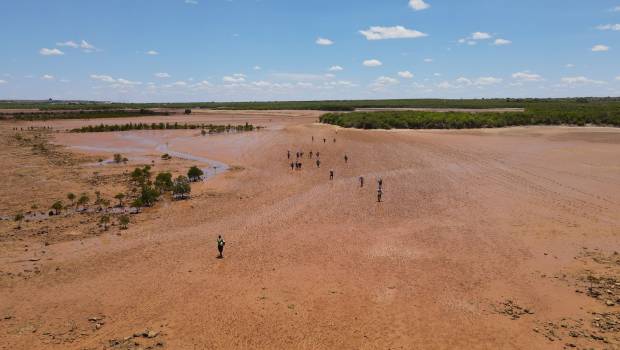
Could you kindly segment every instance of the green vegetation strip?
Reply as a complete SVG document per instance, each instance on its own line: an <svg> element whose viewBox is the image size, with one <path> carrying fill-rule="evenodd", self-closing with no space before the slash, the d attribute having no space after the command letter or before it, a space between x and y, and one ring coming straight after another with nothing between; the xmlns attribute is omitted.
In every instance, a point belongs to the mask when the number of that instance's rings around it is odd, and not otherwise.
<svg viewBox="0 0 620 350"><path fill-rule="evenodd" d="M67 119L87 119L110 118L136 117L149 116L167 116L170 114L166 112L157 112L145 109L140 109L138 110L88 110L53 112L23 112L8 114L6 114L17 120L22 120L35 121L44 120Z"/></svg>
<svg viewBox="0 0 620 350"><path fill-rule="evenodd" d="M164 108L184 109L193 108L244 110L281 110L285 109L300 110L351 111L357 108L433 108L480 109L503 108L524 108L528 111L535 111L590 110L607 110L620 108L620 98L611 97L599 98L582 97L580 98L561 98L555 99L547 98L539 99L535 98L517 99L512 98L498 99L402 99L380 100L337 100L315 101L281 101L259 102L204 102L182 103L105 103L90 101L56 101L52 102L44 101L0 101L0 109L24 109L57 110L112 110L135 109Z"/></svg>
<svg viewBox="0 0 620 350"><path fill-rule="evenodd" d="M487 112L482 113L448 112L394 111L368 112L336 113L325 114L320 118L321 122L349 128L372 129L454 129L477 128L493 128L513 126L538 125L571 125L580 126L591 125L620 127L620 110L596 110L558 111L550 110L542 112L497 113Z"/></svg>
<svg viewBox="0 0 620 350"><path fill-rule="evenodd" d="M138 123L116 124L105 124L84 126L80 128L72 129L71 132L85 133L98 132L112 132L138 130L176 130L189 129L193 130L198 129L202 130L203 134L207 132L212 133L219 133L235 131L237 132L246 131L252 131L259 128L247 123L243 125L224 125L179 123L175 122L176 123Z"/></svg>

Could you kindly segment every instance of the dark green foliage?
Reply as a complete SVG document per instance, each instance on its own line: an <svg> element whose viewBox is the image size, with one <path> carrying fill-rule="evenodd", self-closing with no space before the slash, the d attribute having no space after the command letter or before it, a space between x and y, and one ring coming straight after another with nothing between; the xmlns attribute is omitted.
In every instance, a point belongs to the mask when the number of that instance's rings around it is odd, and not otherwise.
<svg viewBox="0 0 620 350"><path fill-rule="evenodd" d="M188 176L187 176L190 180L191 181L197 181L201 178L200 177L204 175L204 172L199 168L195 166L192 166L188 171Z"/></svg>
<svg viewBox="0 0 620 350"><path fill-rule="evenodd" d="M43 111L64 110L80 110L82 114L89 110L98 113L107 113L113 116L125 116L118 113L140 113L139 108L148 113L148 109L159 108L186 109L204 109L255 110L313 110L336 111L351 111L357 108L459 108L464 109L497 108L524 108L529 111L559 110L602 109L618 109L620 105L620 98L610 97L602 98L586 97L578 98L561 98L557 99L545 98L529 98L521 99L507 98L485 99L404 99L382 100L342 100L320 101L281 101L259 102L208 102L186 103L145 103L141 104L121 103L112 103L108 104L93 102L69 103L58 103L15 101L0 102L0 109L38 109Z"/></svg>
<svg viewBox="0 0 620 350"><path fill-rule="evenodd" d="M146 184L141 187L141 192L139 198L145 207L146 206L152 206L158 199L160 195L159 191L153 187L147 184Z"/></svg>
<svg viewBox="0 0 620 350"><path fill-rule="evenodd" d="M184 114L188 115L192 113L191 109L185 109Z"/></svg>
<svg viewBox="0 0 620 350"><path fill-rule="evenodd" d="M533 111L500 113L496 112L473 113L461 112L449 112L399 111L338 113L325 114L320 118L321 122L350 128L371 129L452 129L477 128L492 128L512 126L537 125L573 125L582 126L590 124L595 125L620 127L620 108L616 110L550 110L542 112Z"/></svg>
<svg viewBox="0 0 620 350"><path fill-rule="evenodd" d="M89 202L89 198L87 194L85 193L82 193L78 199L77 203L79 206L83 206L87 204Z"/></svg>
<svg viewBox="0 0 620 350"><path fill-rule="evenodd" d="M169 172L162 172L157 175L155 181L154 185L156 189L160 191L160 193L164 193L163 192L172 190L173 183L172 180L172 174Z"/></svg>
<svg viewBox="0 0 620 350"><path fill-rule="evenodd" d="M142 168L135 168L135 169L131 174L131 176L132 180L139 184L145 184L149 181L151 176L151 171L150 173L151 168L148 164Z"/></svg>
<svg viewBox="0 0 620 350"><path fill-rule="evenodd" d="M114 154L113 158L115 163L117 163L117 164L122 162L123 160L123 158L121 154Z"/></svg>
<svg viewBox="0 0 620 350"><path fill-rule="evenodd" d="M181 124L177 122L173 123L161 123L138 123L116 124L105 124L84 126L80 128L72 129L71 132L78 132L82 133L95 132L111 132L137 130L178 130L189 129L193 130L197 129L201 129L201 133L205 132L214 133L233 132L252 131L256 128L252 125L247 123L244 125L233 125L193 124L189 124L185 123Z"/></svg>
<svg viewBox="0 0 620 350"><path fill-rule="evenodd" d="M175 179L173 187L173 196L175 197L186 198L191 192L191 186L188 178L184 176L181 175Z"/></svg>
<svg viewBox="0 0 620 350"><path fill-rule="evenodd" d="M54 112L45 112L41 111L37 112L28 112L12 113L13 118L17 120L27 120L31 121L44 120L67 119L87 119L110 118L136 117L147 116L166 116L170 114L166 112L157 112L145 109L141 109L139 110L83 110Z"/></svg>

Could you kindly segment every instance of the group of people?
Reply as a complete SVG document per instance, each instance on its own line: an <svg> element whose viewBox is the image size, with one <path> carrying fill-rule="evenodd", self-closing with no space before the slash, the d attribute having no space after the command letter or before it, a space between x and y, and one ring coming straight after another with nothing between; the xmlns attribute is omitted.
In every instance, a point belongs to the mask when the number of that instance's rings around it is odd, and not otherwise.
<svg viewBox="0 0 620 350"><path fill-rule="evenodd" d="M300 159L303 159L304 153L303 151L297 151L295 155L297 160L290 162L291 170L301 170L302 166ZM377 202L382 202L383 188L383 180L380 176L377 180ZM321 164L320 156L320 152L316 152L316 165L319 169ZM330 181L334 179L335 173L333 169L329 169L329 177ZM360 188L364 188L364 182L365 180L363 176L359 177ZM344 162L348 164L349 157L345 152L344 157ZM291 152L289 149L287 152L287 157L290 161L291 157ZM312 159L314 154L312 150L309 153L308 158ZM323 142L326 143L327 142L327 138L323 138ZM312 136L312 143L316 139ZM336 138L333 138L333 142L336 143Z"/></svg>

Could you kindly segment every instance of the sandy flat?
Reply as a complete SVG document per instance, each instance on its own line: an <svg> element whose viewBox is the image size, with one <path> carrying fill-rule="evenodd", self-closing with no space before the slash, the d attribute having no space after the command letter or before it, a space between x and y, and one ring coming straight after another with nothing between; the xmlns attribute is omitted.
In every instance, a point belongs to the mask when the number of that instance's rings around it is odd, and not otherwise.
<svg viewBox="0 0 620 350"><path fill-rule="evenodd" d="M567 318L590 322L591 312L610 309L575 290L575 280L582 268L576 261L585 248L611 254L620 247L620 130L608 128L537 127L464 131L363 131L316 124L317 112L204 112L189 117L193 121L265 124L268 128L259 132L201 137L196 131L133 132L181 151L212 159L243 169L223 174L197 186L197 190L211 195L151 209L150 219L133 226L121 236L110 234L47 246L41 273L35 278L0 285L0 312L13 317L0 323L0 349L101 349L111 339L123 338L145 328L160 329L168 349L561 349L569 342L599 348L589 339L568 337L553 342L532 329ZM118 138L118 134L57 134L53 141L78 154L90 154L79 146L123 148L128 155L141 145L133 137ZM102 329L56 345L45 332L66 333L71 322L82 325L94 314L106 315ZM319 169L306 157L302 171L290 171L286 150L319 151L323 163ZM497 313L494 306L509 299L535 311L516 320ZM94 122L72 120L46 123L60 130ZM221 233L226 240L225 259L216 259L215 239ZM376 177L384 178L384 202L376 203ZM17 260L33 252L10 252ZM359 189L358 176L365 176L366 186ZM95 123L124 122L113 118ZM330 182L328 170L334 169L335 179ZM158 152L149 148L142 156ZM141 120L160 121L160 117Z"/></svg>

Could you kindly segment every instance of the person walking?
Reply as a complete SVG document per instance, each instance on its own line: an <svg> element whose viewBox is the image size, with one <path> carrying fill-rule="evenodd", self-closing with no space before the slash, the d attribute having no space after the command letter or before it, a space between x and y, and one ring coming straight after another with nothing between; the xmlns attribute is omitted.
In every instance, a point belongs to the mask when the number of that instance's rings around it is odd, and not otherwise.
<svg viewBox="0 0 620 350"><path fill-rule="evenodd" d="M332 168L330 171L330 180L333 180L334 176L334 172Z"/></svg>
<svg viewBox="0 0 620 350"><path fill-rule="evenodd" d="M223 258L223 253L224 247L226 242L223 239L221 235L219 235L217 241L217 246L219 254L218 258L221 259Z"/></svg>
<svg viewBox="0 0 620 350"><path fill-rule="evenodd" d="M320 156L320 152L318 150L316 153L317 158L321 157Z"/></svg>
<svg viewBox="0 0 620 350"><path fill-rule="evenodd" d="M317 159L316 162L317 168L320 168L321 161L319 160L321 159Z"/></svg>
<svg viewBox="0 0 620 350"><path fill-rule="evenodd" d="M324 143L326 143L326 138L323 138Z"/></svg>
<svg viewBox="0 0 620 350"><path fill-rule="evenodd" d="M313 151L311 150L309 153L309 158L312 159L313 155Z"/></svg>
<svg viewBox="0 0 620 350"><path fill-rule="evenodd" d="M381 189L382 189L383 181L383 180L380 176L377 181L378 183L378 188Z"/></svg>
<svg viewBox="0 0 620 350"><path fill-rule="evenodd" d="M345 163L348 163L348 157L345 153L344 158Z"/></svg>
<svg viewBox="0 0 620 350"><path fill-rule="evenodd" d="M291 169L292 170L296 169L295 168L295 163L293 162L290 163Z"/></svg>
<svg viewBox="0 0 620 350"><path fill-rule="evenodd" d="M361 176L359 177L360 187L361 188L365 187L364 186L364 178L365 177Z"/></svg>
<svg viewBox="0 0 620 350"><path fill-rule="evenodd" d="M377 202L381 202L382 200L382 196L383 192L382 188L378 188L377 193Z"/></svg>
<svg viewBox="0 0 620 350"><path fill-rule="evenodd" d="M287 152L287 159L290 159L291 156L290 151L289 149Z"/></svg>

